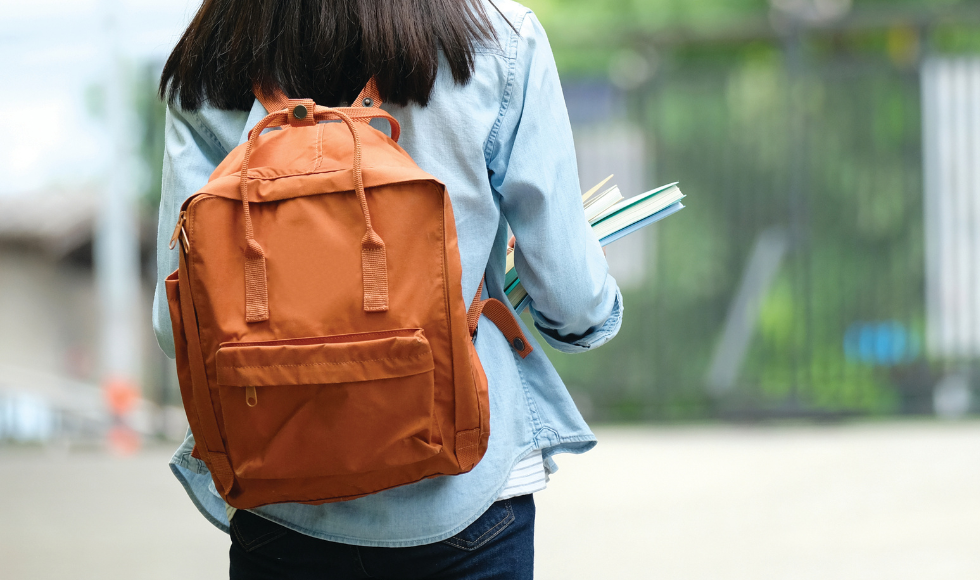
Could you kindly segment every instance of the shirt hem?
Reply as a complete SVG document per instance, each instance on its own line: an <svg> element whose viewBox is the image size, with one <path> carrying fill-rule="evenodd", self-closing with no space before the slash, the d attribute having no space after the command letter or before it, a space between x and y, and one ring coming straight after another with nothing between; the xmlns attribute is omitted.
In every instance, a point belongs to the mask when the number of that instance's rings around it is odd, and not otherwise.
<svg viewBox="0 0 980 580"><path fill-rule="evenodd" d="M181 470L186 469L193 472L197 472L194 468L181 459L176 458L169 463L171 470L182 486L194 505L203 516L213 525L226 534L231 532L229 525L216 518L199 499L198 495L192 487L189 481L184 475Z"/></svg>
<svg viewBox="0 0 980 580"><path fill-rule="evenodd" d="M413 547L436 543L454 536L464 530L481 516L493 504L506 486L511 470L523 459L537 450L541 450L547 473L554 473L557 469L553 459L554 455L561 453L581 454L593 448L597 442L593 434L560 438L558 444L542 448L533 443L527 446L518 453L506 472L509 476L504 478L491 496L490 500L482 504L480 508L462 523L445 532L430 535L422 538L383 540L361 538L340 534L317 532L259 512L247 510L262 518L307 536L327 541L364 547L396 548ZM200 466L191 464L185 456L178 451L170 462L172 471L179 481L195 506L210 523L225 533L229 533L229 526L216 517L201 500L197 493L210 493L196 491L182 471L184 469L202 476L210 474L202 461ZM224 513L224 504L220 509ZM548 428L542 430L554 431Z"/></svg>

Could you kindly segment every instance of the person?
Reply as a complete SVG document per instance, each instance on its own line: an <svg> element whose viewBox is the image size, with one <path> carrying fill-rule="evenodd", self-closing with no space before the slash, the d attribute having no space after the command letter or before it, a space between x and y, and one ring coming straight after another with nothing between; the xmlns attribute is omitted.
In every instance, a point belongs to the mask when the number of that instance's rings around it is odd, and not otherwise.
<svg viewBox="0 0 980 580"><path fill-rule="evenodd" d="M373 76L386 108L402 125L400 144L423 169L446 184L452 203L462 264L463 296L473 296L485 274L484 296L503 298L504 270L510 230L516 239L515 265L529 296L532 320L545 341L560 352L575 353L597 348L619 332L623 311L622 296L584 216L571 129L551 48L541 24L530 10L510 0L416 0L410 3L385 0L205 0L164 66L159 90L168 103L153 320L159 344L171 358L175 351L163 280L177 267L178 255L168 245L182 202L205 184L213 170L267 112L252 93L280 88L290 98L310 98L324 107L348 104ZM543 490L556 467L555 454L587 452L597 442L542 348L532 339L533 353L521 360L493 324L484 323L476 340L477 352L488 377L491 407L491 437L487 453L470 473L432 478L351 501L315 505L278 504L237 512L221 499L203 462L192 456L193 438L190 434L171 459L171 469L204 517L231 536L230 575L233 579L282 578L532 578L533 570L534 493Z"/></svg>

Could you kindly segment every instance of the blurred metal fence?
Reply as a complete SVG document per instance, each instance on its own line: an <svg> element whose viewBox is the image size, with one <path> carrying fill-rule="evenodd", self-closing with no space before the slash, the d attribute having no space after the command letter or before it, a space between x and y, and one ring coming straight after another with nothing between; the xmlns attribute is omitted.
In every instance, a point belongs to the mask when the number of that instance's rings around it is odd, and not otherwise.
<svg viewBox="0 0 980 580"><path fill-rule="evenodd" d="M627 252L644 261L640 280L625 291L626 321L614 346L578 357L552 356L586 414L609 420L665 420L716 417L749 418L934 413L958 416L972 411L980 342L980 60L967 56L943 56L930 52L926 30L884 29L887 49L877 54L833 50L833 31L821 30L766 40L753 55L752 38L740 41L743 58L667 65L644 87L619 96L627 115L611 126L629 126L643 131L647 187L679 180L689 208L647 232L642 253ZM584 187L597 180L611 160L578 147ZM596 103L595 92L572 85L566 93L574 121L577 101ZM597 123L580 115L576 134L589 134Z"/></svg>

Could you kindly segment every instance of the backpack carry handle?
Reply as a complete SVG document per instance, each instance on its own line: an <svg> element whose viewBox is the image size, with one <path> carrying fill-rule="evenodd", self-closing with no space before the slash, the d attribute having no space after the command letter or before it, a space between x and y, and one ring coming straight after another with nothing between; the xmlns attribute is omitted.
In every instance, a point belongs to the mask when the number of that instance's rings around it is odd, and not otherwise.
<svg viewBox="0 0 980 580"><path fill-rule="evenodd" d="M339 107L354 120L367 122L374 118L383 118L387 120L391 128L391 137L393 141L398 142L400 135L400 125L391 115L380 108L382 103L375 79L372 77L356 98L352 107ZM257 84L252 90L256 97L269 113L277 112L288 109L290 100L280 89L275 89L272 94L265 94Z"/></svg>
<svg viewBox="0 0 980 580"><path fill-rule="evenodd" d="M269 307L265 258L264 251L254 236L248 201L248 171L250 156L259 136L267 128L286 125L297 126L310 126L324 120L338 119L346 124L353 136L354 146L352 170L355 190L365 221L366 231L361 241L362 257L363 307L366 312L383 312L388 310L388 289L386 251L384 242L373 228L363 183L362 162L362 148L359 131L353 117L360 119L378 117L391 118L384 110L364 108L364 115L349 115L350 109L334 109L315 105L311 99L288 100L284 108L265 117L250 131L241 170L240 187L246 234L245 266L246 318L247 323L266 321L269 317ZM392 118L393 135L398 123Z"/></svg>

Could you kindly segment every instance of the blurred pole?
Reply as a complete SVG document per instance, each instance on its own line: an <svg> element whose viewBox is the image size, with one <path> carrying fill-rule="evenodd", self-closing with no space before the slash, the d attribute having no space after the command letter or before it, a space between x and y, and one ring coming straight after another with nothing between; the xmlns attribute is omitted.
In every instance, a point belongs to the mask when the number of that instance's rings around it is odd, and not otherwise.
<svg viewBox="0 0 980 580"><path fill-rule="evenodd" d="M101 380L115 423L109 435L111 445L121 451L135 450L135 434L125 424L125 416L134 406L138 396L141 373L139 319L140 266L138 224L135 189L135 126L126 65L121 44L120 10L124 7L116 0L102 0L106 75L106 120L111 138L112 160L104 185L104 199L96 228L94 256L101 320Z"/></svg>
<svg viewBox="0 0 980 580"><path fill-rule="evenodd" d="M805 105L806 77L803 40L801 23L797 21L791 24L783 45L787 78L787 90L786 101L788 121L789 163L788 204L795 301L803 324L795 325L797 332L793 339L794 372L789 385L788 399L784 404L786 410L792 412L800 408L800 387L809 388L812 384L812 332L810 262L809 215L806 197L807 168L806 117L808 113Z"/></svg>
<svg viewBox="0 0 980 580"><path fill-rule="evenodd" d="M738 375L752 340L762 306L777 277L789 245L786 233L781 228L771 227L758 234L736 294L729 309L720 338L715 347L706 378L706 382L710 393L717 396L726 394L735 388Z"/></svg>

